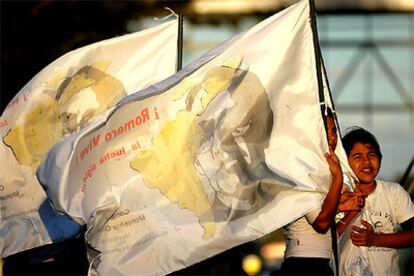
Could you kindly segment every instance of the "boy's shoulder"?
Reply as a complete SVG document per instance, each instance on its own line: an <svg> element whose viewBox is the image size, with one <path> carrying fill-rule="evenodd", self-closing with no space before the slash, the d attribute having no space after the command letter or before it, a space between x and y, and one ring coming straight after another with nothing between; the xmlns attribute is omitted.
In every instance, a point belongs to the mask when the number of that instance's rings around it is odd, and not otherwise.
<svg viewBox="0 0 414 276"><path fill-rule="evenodd" d="M377 185L381 185L385 191L383 192L387 193L388 196L392 196L396 194L408 194L408 192L398 183L390 182L382 180L377 180Z"/></svg>
<svg viewBox="0 0 414 276"><path fill-rule="evenodd" d="M401 188L403 189L401 185L397 183L385 181L385 180L378 179L376 180L377 184L382 185L385 187L393 189L397 189Z"/></svg>
<svg viewBox="0 0 414 276"><path fill-rule="evenodd" d="M399 184L390 182L382 181L377 181L378 187L382 186L382 198L386 198L392 210L392 215L396 218L396 222L399 224L404 223L410 219L414 218L414 204L411 198L409 193Z"/></svg>

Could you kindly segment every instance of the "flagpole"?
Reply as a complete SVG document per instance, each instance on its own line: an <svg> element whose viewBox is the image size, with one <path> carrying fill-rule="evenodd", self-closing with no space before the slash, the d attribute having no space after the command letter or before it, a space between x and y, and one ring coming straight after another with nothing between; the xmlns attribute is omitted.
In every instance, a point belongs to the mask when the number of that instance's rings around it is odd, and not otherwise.
<svg viewBox="0 0 414 276"><path fill-rule="evenodd" d="M414 156L411 161L407 167L404 173L399 182L400 185L404 185L402 186L408 191L410 186L408 185L404 186L405 181L407 180L414 165Z"/></svg>
<svg viewBox="0 0 414 276"><path fill-rule="evenodd" d="M324 88L323 90L322 69L324 74L324 79L329 93L330 99L333 99L331 91L327 77L327 74L323 59L322 58L321 51L319 43L317 27L316 12L314 0L309 0L310 8L310 14L312 31L313 35L316 64L317 68L316 68L318 83L319 97L321 105L321 110L322 114L323 114L327 105L325 99ZM338 122L337 117L334 112L334 118L336 122L338 131L341 136ZM332 108L333 112L335 110L335 106L333 100L331 100ZM325 128L326 130L326 122L324 122Z"/></svg>
<svg viewBox="0 0 414 276"><path fill-rule="evenodd" d="M177 51L177 66L176 70L177 72L181 70L182 68L182 62L183 44L183 15L184 14L180 13L178 15L178 32Z"/></svg>
<svg viewBox="0 0 414 276"><path fill-rule="evenodd" d="M323 64L323 69L326 77L326 73L321 56L321 51L319 43L317 28L315 3L314 0L309 0L310 11L311 25L313 36L314 47L316 63L316 68L318 84L319 98L321 105L321 111L323 115L326 107L325 97L323 88L322 71L322 66ZM336 226L334 222L333 222L330 228L331 235L332 249L334 261L334 275L339 275L339 258L337 242L336 230ZM325 130L327 129L326 120L324 120ZM325 79L328 87L328 81L329 80ZM333 98L329 92L331 99Z"/></svg>
<svg viewBox="0 0 414 276"><path fill-rule="evenodd" d="M325 82L326 83L330 98L333 99L331 92L330 86L327 78L327 74L323 59L322 58L321 51L319 43L317 27L316 12L314 0L309 0L310 8L310 12L311 24L313 35L314 43L314 47L317 66L316 70L317 74L318 81L318 85L320 101L324 105L321 105L321 112L323 113L325 109L326 105L324 92L323 87L322 74L322 70L323 70ZM337 117L334 112L334 118L337 124L337 128L340 135L341 135L338 122ZM333 100L331 102L333 111L335 110L335 106Z"/></svg>
<svg viewBox="0 0 414 276"><path fill-rule="evenodd" d="M319 44L317 28L316 16L316 12L314 0L309 0L310 12L311 25L313 37L315 55L316 63L316 70L318 83L318 87L320 102L324 102L325 100L324 98L323 85L321 67L321 54ZM324 106L321 106L321 107L323 111Z"/></svg>

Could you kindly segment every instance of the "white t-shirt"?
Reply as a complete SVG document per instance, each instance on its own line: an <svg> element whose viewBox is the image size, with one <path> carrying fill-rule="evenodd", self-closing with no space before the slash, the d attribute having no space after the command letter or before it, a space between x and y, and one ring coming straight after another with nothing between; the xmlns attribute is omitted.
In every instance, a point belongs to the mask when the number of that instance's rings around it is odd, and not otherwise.
<svg viewBox="0 0 414 276"><path fill-rule="evenodd" d="M332 254L331 239L331 234L329 230L326 234L320 234L315 231L311 225L320 213L321 209L320 208L310 212L304 216L284 227L284 235L286 243L285 258L294 257L299 257L322 258L331 259Z"/></svg>
<svg viewBox="0 0 414 276"><path fill-rule="evenodd" d="M414 216L414 205L408 194L399 184L386 182L377 180L377 185L375 189L366 199L364 208L359 216L348 226L346 231L341 236L339 240L340 262L340 275L399 275L399 257L397 249L381 247L361 247L353 245L349 236L353 224L360 226L360 219L364 220L368 222L372 225L375 232L388 233L396 233L400 224L406 221Z"/></svg>

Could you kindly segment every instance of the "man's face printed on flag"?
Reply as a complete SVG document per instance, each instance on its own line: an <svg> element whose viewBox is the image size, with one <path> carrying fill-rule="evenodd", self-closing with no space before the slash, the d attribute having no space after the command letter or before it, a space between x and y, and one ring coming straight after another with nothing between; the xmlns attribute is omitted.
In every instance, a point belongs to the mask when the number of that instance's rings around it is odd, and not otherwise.
<svg viewBox="0 0 414 276"><path fill-rule="evenodd" d="M209 196L213 203L213 207L215 220L232 220L255 212L269 202L275 195L277 191L271 191L271 185L263 179L273 179L273 173L266 167L264 151L268 146L273 122L273 114L268 101L267 93L257 76L240 63L238 67L234 68L225 65L211 69L204 78L201 90L205 90L208 94L216 95L211 104L211 110L208 106L200 116L199 123L203 131L200 149L196 164L200 164L203 168L207 175L215 175L215 179L209 179ZM221 112L214 112L213 108L219 106L224 107Z"/></svg>
<svg viewBox="0 0 414 276"><path fill-rule="evenodd" d="M35 170L51 147L57 143L65 135L78 131L87 125L98 115L112 106L119 100L127 94L121 82L94 66L85 66L77 71L71 76L65 78L60 84L57 89L53 89L53 83L57 80L50 80L46 85L43 93L38 96L38 101L33 101L36 103L21 121L21 124L16 127L11 129L3 138L3 142L11 148L17 160L23 165L30 166Z"/></svg>
<svg viewBox="0 0 414 276"><path fill-rule="evenodd" d="M268 147L272 126L273 116L265 89L256 75L248 70L247 66L242 65L241 59L232 59L222 65L211 68L205 73L201 81L197 82L189 78L183 80L175 89L175 100L185 100L185 110L179 111L174 119L166 123L161 132L152 139L152 146L138 153L130 165L142 175L147 186L158 189L172 202L183 208L189 209L196 214L205 230L204 238L212 237L215 231L215 222L233 220L255 212L273 199L279 191L293 188L288 185L271 185L276 178L268 168L264 160L264 150Z"/></svg>
<svg viewBox="0 0 414 276"><path fill-rule="evenodd" d="M86 126L99 114L116 104L122 98L127 95L121 82L113 77L93 66L85 66L76 72L72 77L66 78L64 82L60 85L55 98L57 102L61 119L63 123L63 130L64 134L68 133L72 133Z"/></svg>

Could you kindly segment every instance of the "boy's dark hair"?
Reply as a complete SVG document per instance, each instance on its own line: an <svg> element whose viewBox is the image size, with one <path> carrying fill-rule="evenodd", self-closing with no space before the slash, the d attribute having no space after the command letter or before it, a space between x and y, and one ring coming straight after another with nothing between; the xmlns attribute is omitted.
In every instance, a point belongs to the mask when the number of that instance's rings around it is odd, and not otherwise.
<svg viewBox="0 0 414 276"><path fill-rule="evenodd" d="M334 118L334 116L333 112L329 106L327 106L322 112L323 119L326 120L326 117L330 117Z"/></svg>
<svg viewBox="0 0 414 276"><path fill-rule="evenodd" d="M330 107L327 107L326 110L326 116L330 117L334 117L333 114L333 113Z"/></svg>
<svg viewBox="0 0 414 276"><path fill-rule="evenodd" d="M342 141L342 143L347 155L348 156L351 151L353 147L356 143L368 144L372 146L378 156L380 161L382 160L382 154L380 148L380 146L375 136L366 130L360 127L352 127L348 129L347 128L347 133L343 136Z"/></svg>

